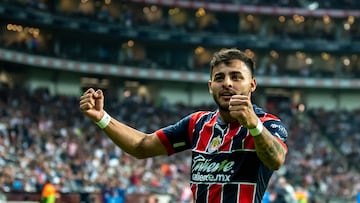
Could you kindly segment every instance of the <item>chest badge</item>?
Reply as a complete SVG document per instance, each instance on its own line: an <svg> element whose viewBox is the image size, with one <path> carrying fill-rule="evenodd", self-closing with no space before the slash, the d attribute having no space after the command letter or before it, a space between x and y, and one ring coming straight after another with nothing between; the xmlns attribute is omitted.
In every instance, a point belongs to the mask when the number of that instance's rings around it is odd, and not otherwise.
<svg viewBox="0 0 360 203"><path fill-rule="evenodd" d="M217 151L221 145L222 143L222 138L219 136L215 137L214 137L210 143L210 146L208 148L208 152L212 153L213 152Z"/></svg>

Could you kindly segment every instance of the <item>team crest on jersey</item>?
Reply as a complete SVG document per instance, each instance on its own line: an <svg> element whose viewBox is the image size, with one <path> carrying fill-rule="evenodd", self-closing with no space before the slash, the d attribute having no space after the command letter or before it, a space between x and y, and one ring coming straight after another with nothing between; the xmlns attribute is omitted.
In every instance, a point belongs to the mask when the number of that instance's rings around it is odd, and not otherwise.
<svg viewBox="0 0 360 203"><path fill-rule="evenodd" d="M208 148L208 152L213 153L211 152L217 151L220 146L222 142L222 138L219 136L215 137L214 137L211 142L209 147Z"/></svg>

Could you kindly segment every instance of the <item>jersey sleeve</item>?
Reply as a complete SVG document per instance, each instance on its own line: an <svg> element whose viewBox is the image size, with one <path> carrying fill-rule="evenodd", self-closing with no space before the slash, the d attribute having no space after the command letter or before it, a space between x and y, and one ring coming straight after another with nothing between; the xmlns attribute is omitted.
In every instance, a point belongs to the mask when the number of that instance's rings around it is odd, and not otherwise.
<svg viewBox="0 0 360 203"><path fill-rule="evenodd" d="M192 115L188 115L176 123L172 125L168 126L156 131L155 133L165 147L169 155L186 150L190 148L190 136L191 138L189 131L190 126L190 122L192 118Z"/></svg>
<svg viewBox="0 0 360 203"><path fill-rule="evenodd" d="M264 126L269 130L269 132L280 139L284 142L286 142L287 138L288 138L288 134L286 129L284 125L281 121L277 120L270 120L266 122L264 122Z"/></svg>
<svg viewBox="0 0 360 203"><path fill-rule="evenodd" d="M267 115L267 118L263 119L259 119L262 120L263 120L263 124L271 134L279 139L282 143L287 150L286 140L287 141L288 136L288 132L285 126L281 121L281 120L271 115Z"/></svg>

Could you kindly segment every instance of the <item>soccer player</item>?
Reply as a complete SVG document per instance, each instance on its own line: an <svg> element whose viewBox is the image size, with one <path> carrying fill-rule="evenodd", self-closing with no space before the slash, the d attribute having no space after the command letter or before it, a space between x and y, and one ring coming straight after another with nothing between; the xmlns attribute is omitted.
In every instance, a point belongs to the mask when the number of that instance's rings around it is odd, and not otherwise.
<svg viewBox="0 0 360 203"><path fill-rule="evenodd" d="M160 129L153 133L147 134L126 125L111 117L104 109L104 96L102 90L89 89L80 97L79 106L83 113L98 125L116 145L133 156L140 159L161 155L169 155L186 150L192 150L192 158L190 184L195 202L220 203L260 203L272 174L284 164L287 152L286 140L288 136L286 128L279 118L266 112L251 101L251 94L255 91L257 84L254 76L255 62L240 50L232 48L233 49L222 49L215 53L210 63L210 78L208 82L209 91L218 107L215 111L200 111L192 113L174 124Z"/></svg>

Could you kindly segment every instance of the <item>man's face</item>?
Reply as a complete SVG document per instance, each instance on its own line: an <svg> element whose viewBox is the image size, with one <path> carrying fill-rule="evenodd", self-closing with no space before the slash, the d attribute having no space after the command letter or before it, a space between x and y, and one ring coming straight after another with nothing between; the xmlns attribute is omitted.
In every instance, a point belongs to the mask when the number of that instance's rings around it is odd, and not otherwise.
<svg viewBox="0 0 360 203"><path fill-rule="evenodd" d="M218 106L220 110L224 111L228 111L230 98L234 95L249 95L255 90L256 86L256 80L252 77L251 72L247 66L242 61L238 60L231 60L229 64L221 63L214 67L212 71L212 78L208 81L209 90Z"/></svg>

